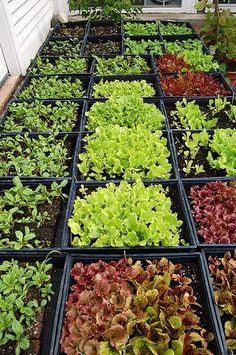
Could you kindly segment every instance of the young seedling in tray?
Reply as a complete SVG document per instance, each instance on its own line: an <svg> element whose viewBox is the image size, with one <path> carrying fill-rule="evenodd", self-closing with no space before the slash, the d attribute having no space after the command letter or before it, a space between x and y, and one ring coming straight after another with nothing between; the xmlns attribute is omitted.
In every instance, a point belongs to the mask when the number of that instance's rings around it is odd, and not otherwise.
<svg viewBox="0 0 236 355"><path fill-rule="evenodd" d="M87 180L93 179L97 180L110 178L133 179L142 178L153 179L157 178L164 179L170 178L172 167L168 160L170 153L167 144L167 139L163 137L161 131L151 132L141 125L134 128L121 127L117 125L108 125L105 127L98 127L94 134L85 136L83 140L85 144L81 154L79 154L79 162L78 166L80 174Z"/></svg>
<svg viewBox="0 0 236 355"><path fill-rule="evenodd" d="M11 248L15 250L19 250L23 248L45 248L53 246L59 214L62 207L62 203L63 199L69 197L62 192L63 187L67 184L66 180L59 184L54 182L47 186L42 184L40 184L35 188L22 184L18 176L13 179L13 186L7 189L3 189L0 193L0 208L1 212L0 225L0 248Z"/></svg>
<svg viewBox="0 0 236 355"><path fill-rule="evenodd" d="M119 97L113 97L104 102L97 102L92 105L89 111L86 112L87 120L86 125L86 129L91 131L96 129L98 127L105 127L109 124L112 124L130 128L134 128L141 124L146 128L150 130L162 129L164 126L165 117L164 116L154 103L145 103L141 97L135 96L130 96L127 100L127 96L123 96Z"/></svg>
<svg viewBox="0 0 236 355"><path fill-rule="evenodd" d="M66 137L58 139L53 135L47 136L39 136L34 138L30 138L27 133L23 136L19 135L12 137L1 137L0 142L0 176L16 176L14 175L30 177L32 176L47 177L61 177L69 175L68 166L71 159L72 142L66 142Z"/></svg>
<svg viewBox="0 0 236 355"><path fill-rule="evenodd" d="M96 57L96 61L95 72L96 75L104 76L113 75L128 75L135 74L133 75L147 74L151 72L151 69L147 62L144 58L137 56L136 57L130 56L117 56L113 58L102 58Z"/></svg>
<svg viewBox="0 0 236 355"><path fill-rule="evenodd" d="M119 35L120 33L120 25L115 23L111 25L110 24L105 26L106 25L96 25L91 23L90 28L89 35L103 36L104 35Z"/></svg>
<svg viewBox="0 0 236 355"><path fill-rule="evenodd" d="M171 23L173 22L165 23L161 23L159 20L159 26L160 34L163 35L186 35L193 34L193 30L184 23Z"/></svg>
<svg viewBox="0 0 236 355"><path fill-rule="evenodd" d="M85 56L98 55L96 56L107 54L119 54L121 51L121 43L117 41L107 40L109 41L98 40L98 42L88 41L87 41L84 53Z"/></svg>
<svg viewBox="0 0 236 355"><path fill-rule="evenodd" d="M22 131L35 132L69 132L73 130L73 128L80 117L78 117L79 104L72 102L66 102L56 101L55 103L45 104L37 100L31 103L25 102L14 102L9 106L8 110L7 115L2 122L0 126L3 131L12 132L10 131L18 132Z"/></svg>
<svg viewBox="0 0 236 355"><path fill-rule="evenodd" d="M72 246L77 247L124 247L147 246L177 246L182 244L186 244L181 237L181 228L182 221L178 219L178 214L173 212L172 200L169 196L169 188L164 188L160 185L152 185L145 187L141 180L139 180L132 185L127 182L122 182L117 186L112 183L108 184L104 187L100 187L89 194L85 194L87 189L83 188L80 191L82 194L75 199L73 213L68 222L72 235ZM177 193L174 189L173 193Z"/></svg>
<svg viewBox="0 0 236 355"><path fill-rule="evenodd" d="M236 128L236 116L234 118L234 113L236 114L236 106L231 104L226 98L223 99L219 97L218 98L209 100L206 104L206 102L202 103L202 101L196 102L196 100L188 101L184 98L182 101L178 101L174 104L170 106L168 104L167 111L168 119L172 128L181 129L192 129L190 130L199 129L226 128Z"/></svg>
<svg viewBox="0 0 236 355"><path fill-rule="evenodd" d="M77 39L70 39L68 40L50 40L44 48L40 54L45 56L61 56L78 57L80 56L81 44L82 42Z"/></svg>
<svg viewBox="0 0 236 355"><path fill-rule="evenodd" d="M34 64L29 74L34 75L41 75L64 74L83 74L88 73L89 68L88 63L87 63L85 58L65 58L61 57L51 62L48 58L44 59L40 57L38 57L34 63Z"/></svg>
<svg viewBox="0 0 236 355"><path fill-rule="evenodd" d="M157 27L157 23L155 22L148 23L129 22L128 22L123 25L124 29L124 32L126 36L152 36L153 34L155 37L158 33Z"/></svg>
<svg viewBox="0 0 236 355"><path fill-rule="evenodd" d="M85 25L67 26L66 24L60 24L60 25L53 34L53 35L61 37L75 37L82 36L86 33L85 32L86 25Z"/></svg>
<svg viewBox="0 0 236 355"><path fill-rule="evenodd" d="M155 40L149 40L151 39L146 40L142 39L138 41L139 40L131 40L130 38L126 38L125 41L125 54L139 55L144 54L151 54L162 55L163 53L163 46L161 41L157 39Z"/></svg>
<svg viewBox="0 0 236 355"><path fill-rule="evenodd" d="M235 149L236 131L231 129L217 129L211 134L204 132L197 133L187 132L183 134L177 135L175 141L178 160L181 176L186 177L221 176L236 176L236 154Z"/></svg>

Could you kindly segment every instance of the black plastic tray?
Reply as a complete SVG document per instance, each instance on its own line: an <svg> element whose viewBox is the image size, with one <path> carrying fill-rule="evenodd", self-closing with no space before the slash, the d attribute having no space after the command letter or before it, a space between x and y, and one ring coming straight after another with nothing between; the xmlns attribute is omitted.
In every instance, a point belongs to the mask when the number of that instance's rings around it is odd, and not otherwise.
<svg viewBox="0 0 236 355"><path fill-rule="evenodd" d="M64 53L58 53L48 54L50 53L45 51L47 46L52 42L58 41L61 42L65 41L69 41L73 44L72 45L75 43L79 43L80 41L80 51L75 55L69 57L79 57L81 56L81 52L83 45L83 43L86 37L63 37L65 38L58 37L60 38L56 37L51 38L49 37L40 48L37 55L47 57L64 56L68 56L68 54L63 52Z"/></svg>
<svg viewBox="0 0 236 355"><path fill-rule="evenodd" d="M154 36L132 36L128 37L128 35L126 38L130 38L131 40L140 42L142 40L146 41L149 40L153 41L158 40L161 44L163 55L165 52L165 46L163 42L162 37L158 35ZM124 39L124 54L129 55L159 55L156 53L146 53L132 54L126 53L126 48L127 48L125 44L125 38Z"/></svg>
<svg viewBox="0 0 236 355"><path fill-rule="evenodd" d="M86 37L84 42L83 43L81 51L81 54L86 57L92 57L95 55L93 54L86 54L86 47L88 43L96 43L100 42L102 43L110 41L118 43L120 48L118 52L112 53L102 53L100 54L101 56L114 54L119 55L123 54L123 37L120 35L115 35L111 36L88 36Z"/></svg>
<svg viewBox="0 0 236 355"><path fill-rule="evenodd" d="M72 100L72 99L76 100L80 100L86 98L88 98L91 86L91 80L90 76L72 75L67 74L69 75L61 75L57 78L59 79L72 78L73 80L78 79L82 82L85 93L83 97L66 98L62 97L63 98L48 98L46 97L42 98L34 97L26 99L23 100L29 102L36 99L39 100L44 100L48 99L52 101L55 100L62 100L60 99L68 100ZM27 87L30 85L32 79L34 78L38 79L39 78L46 77L51 78L49 77L53 77L56 75L38 75L34 76L30 75L32 76L26 76L25 80L23 81L22 85L20 85L16 93L16 97L17 99L21 99L22 98L18 97L21 92Z"/></svg>
<svg viewBox="0 0 236 355"><path fill-rule="evenodd" d="M71 154L70 156L72 157L69 163L68 170L70 175L66 176L61 176L59 177L51 176L47 178L39 176L19 176L22 180L26 180L27 182L32 179L39 182L44 180L47 179L52 179L56 181L59 181L67 179L67 180L71 180L75 174L75 159L77 159L77 153L79 145L80 139L80 134L74 133L71 133L67 134L58 134L57 137L59 140L65 138L63 137L67 136L66 141L65 140L66 145L70 142L72 143ZM0 176L0 181L10 181L17 175L11 175L9 176ZM28 137L37 139L39 135L48 136L51 134L31 134L29 133ZM0 134L0 139L11 136L12 137L17 136L14 134L2 134L4 133ZM19 133L19 135L23 135L25 133Z"/></svg>
<svg viewBox="0 0 236 355"><path fill-rule="evenodd" d="M168 123L166 118L166 114L162 100L156 99L157 100L151 99L144 99L144 103L148 103L153 104L159 109L165 118L164 122L163 123L163 130L168 130ZM106 99L92 99L87 101L86 109L83 116L84 118L83 122L82 123L82 131L88 132L90 130L87 130L85 126L86 126L88 118L86 116L86 111L87 113L96 102L104 102L108 100Z"/></svg>
<svg viewBox="0 0 236 355"><path fill-rule="evenodd" d="M205 72L205 74L207 74L211 76L219 79L220 83L222 83L224 87L224 88L230 91L230 95L224 96L219 96L222 97L227 97L227 99L231 100L233 96L234 98L234 93L232 88L227 82L225 78L221 72ZM160 81L161 89L162 93L162 97L165 98L171 99L177 101L177 100L181 100L184 98L189 98L192 100L198 99L202 99L207 98L208 100L214 98L218 97L218 95L216 96L190 96L192 97L186 96L168 96L166 95L162 85L161 80ZM172 76L176 77L179 74L175 74L172 73L168 74L163 75L163 77Z"/></svg>
<svg viewBox="0 0 236 355"><path fill-rule="evenodd" d="M197 33L194 29L190 22L180 21L169 20L165 21L160 21L158 22L164 25L172 24L179 25L185 24L186 26L187 27L191 29L192 33L190 34L169 35L165 35L161 33L160 26L159 29L159 34L165 39L171 36L175 36L177 40L180 36L184 36L187 39L193 35L197 35L199 39L200 38Z"/></svg>
<svg viewBox="0 0 236 355"><path fill-rule="evenodd" d="M87 63L88 69L88 71L86 72L78 72L69 74L65 73L61 73L51 74L50 75L50 76L73 75L79 75L83 76L83 75L87 76L92 74L94 65L93 60L92 58L85 58ZM46 56L42 56L40 57L43 62L49 61L49 63L55 64L55 61L61 58L65 59L81 59L84 57L75 57L77 58L66 56L52 56L48 57ZM32 65L29 67L27 71L29 76L33 76L34 77L44 75L48 75L50 74L32 74L32 69L36 67L36 63L35 62L37 58L37 56L34 61L33 59Z"/></svg>
<svg viewBox="0 0 236 355"><path fill-rule="evenodd" d="M130 19L132 20L124 20L123 23L123 34L125 37L129 37L133 39L135 37L137 36L135 36L126 34L125 32L124 25L128 23L147 24L151 24L150 23L156 24L156 34L154 35L142 35L144 38L149 37L158 36L159 34L159 29L158 22L155 20L134 20Z"/></svg>
<svg viewBox="0 0 236 355"><path fill-rule="evenodd" d="M126 252L126 257L131 256L133 260L144 260L160 259L161 257L165 257L175 263L181 263L183 266L187 264L195 264L198 270L198 274L201 287L199 288L194 288L198 295L198 300L202 306L202 319L204 319L204 326L214 333L215 337L212 342L211 349L214 355L224 355L224 349L215 316L214 309L210 293L208 288L205 268L203 262L201 253L196 253L191 255L182 253L176 254L149 254L137 255L139 254L130 255ZM70 287L72 284L72 279L69 272L76 262L82 262L86 264L102 260L108 262L112 260L118 260L124 256L124 253L108 255L104 253L97 256L74 254L70 255L67 259L67 272L63 288L63 295L61 300L61 306L57 331L57 334L55 342L54 355L62 354L60 351L60 341L62 328L64 319L65 307L65 303L70 292Z"/></svg>
<svg viewBox="0 0 236 355"><path fill-rule="evenodd" d="M34 253L50 252L52 250L61 250L62 248L63 231L67 222L66 217L68 213L68 209L70 205L70 198L72 190L72 185L69 179L67 185L63 187L62 192L68 196L68 198L62 198L60 213L58 217L58 221L55 227L55 233L53 242L51 246L46 248L23 248L18 251L10 248L0 248L0 254L4 254L8 255L14 253L20 253L24 252L29 254ZM54 180L55 181L59 182L55 179L47 179L39 181L33 179L26 181L21 179L22 184L31 188L32 189L36 189L39 184L47 186L51 186ZM6 181L0 181L0 194L5 190L9 189L13 186L12 182Z"/></svg>
<svg viewBox="0 0 236 355"><path fill-rule="evenodd" d="M172 148L171 139L170 135L168 131L162 130L162 136L163 136L168 139L167 140L167 147L170 153L169 159L168 160L172 167L171 173L171 177L166 181L168 181L172 179L178 178L178 173L174 155ZM86 135L90 135L94 133L94 131L88 131L84 133L82 132L79 143L78 148L78 153L75 159L74 165L76 165L76 167L74 171L74 175L76 176L77 181L82 182L82 181L86 181L88 180L84 180L80 173L78 168L77 165L79 165L79 154L83 152L85 144L83 141L83 139ZM154 179L158 181L164 180L162 179ZM123 180L118 177L117 176L117 180ZM105 180L107 182L113 179L109 179ZM93 181L97 181L95 180L90 180Z"/></svg>
<svg viewBox="0 0 236 355"><path fill-rule="evenodd" d="M72 133L81 131L84 120L84 115L87 105L85 100L70 100L64 99L62 100L56 100L52 101L50 100L46 100L40 101L45 105L50 105L55 106L56 101L65 102L73 102L78 103L79 106L77 112L77 116L78 118L76 123L74 127L71 127L72 131L70 132L59 132L62 134ZM0 125L4 124L4 122L9 114L10 116L9 110L9 106L13 103L22 103L26 101L24 100L11 100L8 104L5 110L1 116L0 117ZM22 132L16 131L6 131L1 127L0 126L0 131L1 133L12 134L18 134ZM51 132L39 132L31 131L28 133L35 134L46 134ZM28 100L26 102L30 103L28 101ZM32 102L34 101L36 100L32 100ZM23 132L26 133L26 131Z"/></svg>
<svg viewBox="0 0 236 355"><path fill-rule="evenodd" d="M89 21L86 20L84 21L69 22L62 24L57 24L53 29L50 34L50 38L55 37L59 37L64 39L69 37L76 38L84 36L87 34L88 30ZM84 29L84 33L79 36L64 36L60 34L60 29L64 27L65 28L69 28L78 27L76 26L83 27Z"/></svg>
<svg viewBox="0 0 236 355"><path fill-rule="evenodd" d="M191 39L197 39L201 42L202 42L203 49L203 53L206 54L210 54L210 52L208 48L201 39L198 34L194 33L196 34L188 35L170 35L162 36L164 44L166 40L166 42L173 42L177 41L177 40L181 42L184 41ZM165 51L168 52L167 49L166 44L165 47Z"/></svg>
<svg viewBox="0 0 236 355"><path fill-rule="evenodd" d="M53 355L54 344L56 335L57 326L57 322L59 315L60 310L56 305L62 303L62 294L61 290L63 289L65 276L67 275L66 271L67 265L65 261L65 256L61 255L58 255L58 253L54 253L49 256L49 262L53 264L52 273L52 278L53 290L54 294L52 295L50 303L46 306L46 310L44 316L42 333L41 338L41 348L40 355L48 354ZM6 260L10 260L13 258L23 262L25 261L30 262L42 261L46 259L47 255L46 253L33 253L29 256L28 253L19 253L15 252L8 256L0 254L0 263Z"/></svg>
<svg viewBox="0 0 236 355"><path fill-rule="evenodd" d="M106 247L102 248L94 247L86 247L76 248L71 245L72 235L67 223L65 223L65 226L63 238L63 250L72 252L76 252L98 254L105 251L109 253L115 253L118 251L126 251L130 253L138 253L169 252L181 252L194 251L196 248L196 242L193 236L188 219L186 208L182 194L182 190L179 184L176 180L167 181L149 180L144 180L145 187L152 185L162 185L164 188L169 187L171 192L167 195L171 197L173 208L173 212L176 212L178 214L178 218L183 221L182 228L181 236L190 246L166 247L159 246L145 247L122 247L118 248L112 247ZM66 222L70 218L73 212L75 198L80 195L79 190L83 184L84 188L88 188L90 192L95 191L99 187L105 187L108 182L106 181L99 181L95 182L87 181L89 182L77 183L73 184L72 192L70 200L70 205L67 211ZM119 185L121 180L111 180L114 184ZM175 200L173 197L176 193ZM130 183L134 182L133 179Z"/></svg>
<svg viewBox="0 0 236 355"><path fill-rule="evenodd" d="M143 73L138 75L150 75L155 74L157 73L156 66L154 62L153 57L152 55L129 55L129 54L122 55L124 58L127 57L139 57L144 58L148 66L151 70L149 73ZM116 55L103 55L102 58L106 59L110 58L114 58L118 56ZM95 58L93 72L94 76L97 76L96 71L96 65L97 61ZM119 76L121 75L116 75L110 74L110 76ZM122 75L124 75L123 73Z"/></svg>
<svg viewBox="0 0 236 355"><path fill-rule="evenodd" d="M142 98L149 99L154 99L161 98L163 95L158 76L150 74L151 75L129 75L109 76L97 76L91 80L91 89L89 97L90 99L94 99L93 94L93 85L97 83L101 80L106 81L116 81L114 80L125 81L144 80L148 83L152 84L157 94L151 97L144 97ZM99 100L104 99L104 97L102 98L98 98L95 100Z"/></svg>
<svg viewBox="0 0 236 355"><path fill-rule="evenodd" d="M210 256L217 257L215 256L222 257L223 257L224 253L228 251L234 252L235 247L231 247L229 246L222 249L218 249L216 246L213 251L213 249L206 249L202 252L203 258L203 262L205 267L206 273L207 282L209 286L209 290L214 309L215 313L215 318L218 325L219 331L219 333L222 339L223 350L222 354L226 354L224 355L231 354L235 354L235 351L231 352L227 350L226 339L224 332L224 329L219 312L218 307L215 302L214 291L210 275L210 273L208 265L208 257Z"/></svg>
<svg viewBox="0 0 236 355"><path fill-rule="evenodd" d="M98 36L104 38L102 37L117 35L122 35L122 21L102 20L104 21L96 20L90 20L89 23L88 30L87 34L90 36ZM101 35L101 34L99 35L91 33L91 29L93 28L100 27L111 27L115 25L117 25L119 28L119 32L117 33L105 34Z"/></svg>
<svg viewBox="0 0 236 355"><path fill-rule="evenodd" d="M175 128L172 127L169 118L169 114L170 110L176 110L176 106L175 105L177 101L181 101L180 102L184 99L186 99L188 103L194 100L191 98L187 98L181 97L183 98L175 101L170 97L166 97L163 101L164 113L168 122L168 129L171 129L173 132L183 130L190 130L183 127L179 129ZM197 105L199 105L200 109L206 107L209 103L210 98L197 98L199 99L194 99L195 100ZM233 104L236 102L231 98L229 98L229 102ZM235 127L233 128L236 128L236 124L231 123L233 124L231 125ZM226 127L219 127L222 128L228 128Z"/></svg>
<svg viewBox="0 0 236 355"><path fill-rule="evenodd" d="M204 241L202 237L198 235L196 225L191 209L190 201L188 195L189 192L191 187L196 185L201 186L205 185L207 183L214 181L221 181L226 182L235 181L235 178L226 177L222 179L220 178L210 178L204 180L194 179L185 180L183 183L183 196L186 203L187 211L189 216L189 220L191 224L193 233L195 237L196 243L197 241L197 246L201 249L215 250L217 248L218 250L225 249L229 247L235 248L236 250L236 243L234 244L219 244L215 243L209 244L204 243Z"/></svg>

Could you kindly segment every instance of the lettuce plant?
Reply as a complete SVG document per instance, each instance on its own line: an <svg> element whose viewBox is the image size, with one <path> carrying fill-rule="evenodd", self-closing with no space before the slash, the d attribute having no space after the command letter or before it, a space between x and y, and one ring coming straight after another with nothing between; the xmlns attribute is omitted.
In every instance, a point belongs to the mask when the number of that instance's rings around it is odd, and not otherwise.
<svg viewBox="0 0 236 355"><path fill-rule="evenodd" d="M22 99L26 99L37 98L41 99L50 98L79 98L84 96L85 92L83 86L82 80L75 78L60 78L55 76L53 77L49 77L33 78L30 82L28 86L24 88L19 94L18 97Z"/></svg>
<svg viewBox="0 0 236 355"><path fill-rule="evenodd" d="M100 180L98 179L115 178L129 179L146 178L150 179L159 178L168 179L171 175L171 165L168 160L170 153L167 147L167 139L162 136L162 131L151 132L140 125L134 128L121 127L117 125L108 125L104 127L97 128L94 134L86 136L83 140L85 144L83 153L79 154L80 161L78 165L79 171L87 180L93 179Z"/></svg>
<svg viewBox="0 0 236 355"><path fill-rule="evenodd" d="M76 247L92 246L97 247L103 247L110 246L114 247L155 246L177 246L181 243L180 236L180 227L183 222L177 219L177 214L172 212L172 204L171 199L167 196L169 188L165 189L160 185L151 185L146 188L140 180L132 185L124 181L117 186L112 183L108 184L103 188L100 187L88 195L76 198L72 215L68 222L70 228L73 235L72 245Z"/></svg>
<svg viewBox="0 0 236 355"><path fill-rule="evenodd" d="M87 68L88 66L85 58L64 58L62 57L58 59L51 63L48 58L44 59L43 59L39 57L35 60L34 65L30 71L30 74L36 75L41 74L45 75L56 74L74 74L85 73L87 72Z"/></svg>
<svg viewBox="0 0 236 355"><path fill-rule="evenodd" d="M124 31L125 35L130 36L148 36L157 35L157 23L155 22L147 23L129 22L124 24Z"/></svg>
<svg viewBox="0 0 236 355"><path fill-rule="evenodd" d="M19 250L23 248L46 247L51 247L51 240L47 239L49 236L49 232L53 232L52 240L54 236L55 221L53 219L58 217L62 200L62 198L68 198L62 191L63 187L68 183L65 179L61 184L54 182L48 187L44 185L40 184L35 188L31 188L22 184L18 176L13 179L13 185L10 189L5 189L1 192L0 199L0 208L1 212L0 217L0 248L12 248L15 250ZM56 216L55 210L51 210L53 205L57 205L59 209ZM45 228L47 229L47 234L45 235Z"/></svg>
<svg viewBox="0 0 236 355"><path fill-rule="evenodd" d="M140 41L134 40L129 39L131 38L126 38L124 42L125 42L125 48L126 46L125 53L128 54L138 54L136 55L145 54L151 54L162 55L163 53L163 49L162 42L158 40L149 40L151 39L146 40L142 39Z"/></svg>
<svg viewBox="0 0 236 355"><path fill-rule="evenodd" d="M200 53L203 53L203 43L201 40L197 39L189 39L185 40L181 40L169 41L164 41L165 46L167 51L168 52L172 54L177 53L175 54L180 54L186 51L193 51L197 50L199 54Z"/></svg>
<svg viewBox="0 0 236 355"><path fill-rule="evenodd" d="M80 55L81 45L81 41L75 38L71 38L73 39L66 40L60 41L62 40L50 41L49 41L44 49L43 48L42 55L64 56L77 57L81 56Z"/></svg>
<svg viewBox="0 0 236 355"><path fill-rule="evenodd" d="M0 354L8 354L10 349L17 355L31 347L31 342L36 339L39 340L41 335L34 332L36 327L43 321L40 318L43 314L45 307L51 299L53 293L50 273L53 265L46 261L41 262L37 261L34 263L22 262L12 259L9 261L1 261L0 266L1 306L1 313L0 317L1 323ZM31 352L36 349L32 349Z"/></svg>
<svg viewBox="0 0 236 355"><path fill-rule="evenodd" d="M161 83L165 92L166 96L224 96L230 96L231 92L225 88L222 82L220 82L219 78L205 73L189 73L183 74L185 75L180 74L176 76L167 76L161 78Z"/></svg>
<svg viewBox="0 0 236 355"><path fill-rule="evenodd" d="M65 142L66 137L62 139L55 139L55 136L44 136L40 135L36 138L30 138L26 133L24 136L18 135L14 137L2 137L0 140L0 176L12 176L16 175L21 176L36 176L49 177L56 176L54 177L69 176L68 165L71 158L69 157L67 148Z"/></svg>
<svg viewBox="0 0 236 355"><path fill-rule="evenodd" d="M211 167L215 169L225 171L228 176L236 176L236 154L235 149L236 135L236 131L233 129L219 129L214 131L213 137L209 145L210 150L208 153L207 159Z"/></svg>
<svg viewBox="0 0 236 355"><path fill-rule="evenodd" d="M127 96L122 96L117 98L113 97L104 102L98 102L94 103L88 112L86 112L87 119L86 128L89 130L93 130L100 126L105 127L109 124L111 124L133 128L137 127L137 125L142 124L146 128L150 130L162 129L164 125L165 118L161 111L157 108L155 104L149 103L145 103L141 97L135 96L129 96L127 100Z"/></svg>
<svg viewBox="0 0 236 355"><path fill-rule="evenodd" d="M37 100L31 103L26 102L18 103L14 102L9 106L8 110L8 114L0 126L4 131L17 131L51 132L70 132L76 124L77 119L78 104L71 102L65 102L57 101L53 104L44 104L40 101Z"/></svg>
<svg viewBox="0 0 236 355"><path fill-rule="evenodd" d="M99 82L93 85L93 98L104 98L126 96L131 96L150 97L155 96L156 93L153 85L144 80L137 80L125 81L121 80L105 81L104 82L102 78Z"/></svg>
<svg viewBox="0 0 236 355"><path fill-rule="evenodd" d="M202 186L192 186L190 190L189 196L191 203L191 208L194 219L197 225L197 234L203 238L204 243L209 244L215 243L220 244L224 243L225 244L236 243L236 186L234 182L226 183L219 181L213 181L215 182L210 182Z"/></svg>
<svg viewBox="0 0 236 355"><path fill-rule="evenodd" d="M129 355L140 354L181 355L199 354L212 355L208 345L215 336L202 327L202 319L198 316L199 303L192 285L192 280L185 267L180 264L174 264L165 258L149 261L144 265L139 261L133 262L131 258L108 262L100 261L85 265L81 262L75 263L70 273L74 281L71 287L71 292L66 303L65 316L61 339L61 351L65 354L77 354L117 355L125 354Z"/></svg>
<svg viewBox="0 0 236 355"><path fill-rule="evenodd" d="M227 347L229 351L236 351L236 318L235 295L236 264L236 251L232 252L228 251L221 257L216 257L210 256L208 259L208 264L214 289L215 301L217 305L224 324L224 328L226 340Z"/></svg>
<svg viewBox="0 0 236 355"><path fill-rule="evenodd" d="M117 56L114 58L100 58L96 57L96 61L95 74L98 75L104 75L102 76L111 75L129 75L133 74L136 75L148 73L152 70L151 69L147 64L147 61L143 58L138 56L134 57L130 56Z"/></svg>
<svg viewBox="0 0 236 355"><path fill-rule="evenodd" d="M176 23L170 22L166 24L162 23L159 20L159 28L161 35L181 35L192 34L193 32L191 28L187 27L188 26L184 23Z"/></svg>
<svg viewBox="0 0 236 355"><path fill-rule="evenodd" d="M156 62L159 72L163 74L167 73L171 73L184 72L188 71L190 68L189 64L188 64L182 56L178 54L173 54L167 53L162 56L156 59Z"/></svg>

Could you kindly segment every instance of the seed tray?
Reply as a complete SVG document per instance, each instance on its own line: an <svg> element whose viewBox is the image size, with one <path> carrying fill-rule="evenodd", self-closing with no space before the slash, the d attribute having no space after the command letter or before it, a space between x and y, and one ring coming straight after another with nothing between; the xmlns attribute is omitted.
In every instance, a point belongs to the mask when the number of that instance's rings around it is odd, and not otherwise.
<svg viewBox="0 0 236 355"><path fill-rule="evenodd" d="M120 35L115 35L113 36L87 36L83 44L81 51L81 55L85 56L86 57L92 57L96 54L86 54L86 48L88 44L93 43L95 44L102 43L100 44L105 43L109 41L111 41L115 43L119 46L119 51L110 53L111 52L106 53L106 52L99 54L96 55L102 55L100 56L115 54L115 55L119 55L123 54L123 37Z"/></svg>
<svg viewBox="0 0 236 355"><path fill-rule="evenodd" d="M89 21L78 21L74 22L70 22L62 24L57 24L53 29L50 34L50 39L55 37L60 38L66 38L70 37L75 38L85 36L88 32L89 25ZM84 33L80 34L79 36L77 35L72 35L70 36L66 35L62 35L60 32L63 28L68 29L72 29L76 27L80 27L84 29Z"/></svg>

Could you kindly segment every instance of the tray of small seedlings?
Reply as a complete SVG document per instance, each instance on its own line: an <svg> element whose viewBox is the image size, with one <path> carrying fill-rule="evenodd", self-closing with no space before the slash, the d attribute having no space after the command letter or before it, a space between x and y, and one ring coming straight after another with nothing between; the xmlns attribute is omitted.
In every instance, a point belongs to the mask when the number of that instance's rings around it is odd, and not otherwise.
<svg viewBox="0 0 236 355"><path fill-rule="evenodd" d="M74 22L70 22L62 24L57 24L50 33L50 39L53 37L60 37L65 38L67 39L69 37L76 38L85 36L87 34L89 26L89 21L78 21Z"/></svg>
<svg viewBox="0 0 236 355"><path fill-rule="evenodd" d="M210 178L204 181L193 179L184 182L184 196L192 225L193 231L197 240L198 246L202 248L225 248L229 246L234 246L236 249L236 183L235 179L229 178L225 178L222 180Z"/></svg>
<svg viewBox="0 0 236 355"><path fill-rule="evenodd" d="M194 35L196 35L196 32L193 27L189 22L185 22L167 21L158 21L159 30L159 34L165 39L169 37L169 36L173 36L177 39L180 37L184 36L186 38L190 38Z"/></svg>
<svg viewBox="0 0 236 355"><path fill-rule="evenodd" d="M83 43L86 37L82 37L76 38L77 37L73 38L48 38L41 48L40 49L38 53L41 56L61 56L76 57L80 57L83 45Z"/></svg>
<svg viewBox="0 0 236 355"><path fill-rule="evenodd" d="M88 35L91 36L105 36L122 35L122 26L121 21L111 21L107 20L103 21L95 20L90 20L89 22L88 31Z"/></svg>
<svg viewBox="0 0 236 355"><path fill-rule="evenodd" d="M82 353L107 354L137 354L145 352L160 354L195 354L218 355L223 355L223 345L216 321L212 302L206 281L205 269L200 254L155 254L134 255L125 257L121 254L109 255L102 254L98 256L72 254L68 259L67 275L63 287L63 294L54 351L55 355L70 354L79 348Z"/></svg>
<svg viewBox="0 0 236 355"><path fill-rule="evenodd" d="M15 251L34 253L52 249L58 250L62 248L62 238L67 211L69 206L69 202L71 183L67 180L58 181L55 179L45 179L38 182L32 179L27 181L22 180L17 175L11 182L0 181L0 202L1 210L0 233L0 253L6 253L10 254Z"/></svg>
<svg viewBox="0 0 236 355"><path fill-rule="evenodd" d="M165 47L163 42L160 36L156 35L157 36L146 36L144 37L142 36L124 37L124 54L135 55L142 55L146 54L161 55L165 53Z"/></svg>
<svg viewBox="0 0 236 355"><path fill-rule="evenodd" d="M91 81L91 77L89 76L74 75L46 75L26 76L26 78L18 89L18 91L16 94L17 99L22 99L31 101L35 99L42 100L49 99L53 100L62 99L77 99L88 98L89 96Z"/></svg>
<svg viewBox="0 0 236 355"><path fill-rule="evenodd" d="M203 251L203 259L205 266L209 288L215 309L216 317L221 337L223 342L224 350L221 354L234 355L236 352L235 329L236 318L235 305L235 284L236 262L236 252L235 247L226 246L228 247L217 249L219 248L210 248Z"/></svg>
<svg viewBox="0 0 236 355"><path fill-rule="evenodd" d="M123 34L125 37L150 36L157 36L158 34L158 23L155 21L147 21L130 20L126 21L123 21Z"/></svg>
<svg viewBox="0 0 236 355"><path fill-rule="evenodd" d="M30 102L22 100L11 100L0 119L0 131L4 133L18 133L22 132L37 133L63 133L78 132L82 130L82 126L84 119L84 115L87 105L84 100L58 100L54 101L48 100L34 100Z"/></svg>
<svg viewBox="0 0 236 355"><path fill-rule="evenodd" d="M97 55L97 56L110 55L114 54L119 55L123 54L123 41L122 36L87 36L85 42L84 40L83 46L81 52L82 55L87 57Z"/></svg>
<svg viewBox="0 0 236 355"><path fill-rule="evenodd" d="M0 274L1 296L1 329L0 354L21 354L28 355L32 354L37 355L52 354L55 338L58 315L57 303L62 303L61 298L62 294L61 290L64 280L66 265L64 256L53 253L50 255L39 253L30 255L27 253L13 253L9 256L0 254Z"/></svg>
<svg viewBox="0 0 236 355"><path fill-rule="evenodd" d="M40 75L63 75L68 74L87 75L91 75L93 71L93 59L91 58L75 57L77 58L71 57L52 57L54 56L49 57L45 57L41 56L36 58L33 62L31 66L28 70L28 74L33 76Z"/></svg>

